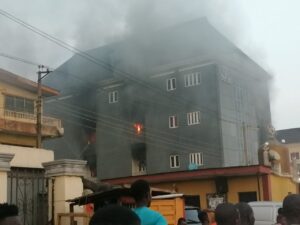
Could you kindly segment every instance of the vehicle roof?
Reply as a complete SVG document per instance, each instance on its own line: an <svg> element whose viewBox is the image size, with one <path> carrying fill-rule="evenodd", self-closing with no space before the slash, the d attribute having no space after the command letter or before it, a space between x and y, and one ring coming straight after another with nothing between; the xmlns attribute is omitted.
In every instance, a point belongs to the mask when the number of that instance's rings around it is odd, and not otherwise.
<svg viewBox="0 0 300 225"><path fill-rule="evenodd" d="M251 206L255 206L253 205L257 206L272 205L276 205L281 206L282 204L282 202L267 201L255 201L253 202L249 202L250 207Z"/></svg>

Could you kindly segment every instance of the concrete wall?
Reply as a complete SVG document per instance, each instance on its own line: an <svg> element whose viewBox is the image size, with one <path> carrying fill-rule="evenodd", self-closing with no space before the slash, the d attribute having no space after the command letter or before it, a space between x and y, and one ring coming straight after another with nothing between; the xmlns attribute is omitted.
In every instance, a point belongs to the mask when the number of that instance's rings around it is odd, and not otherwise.
<svg viewBox="0 0 300 225"><path fill-rule="evenodd" d="M1 183L0 190L0 203L8 202L7 201L7 171L0 171L0 179Z"/></svg>
<svg viewBox="0 0 300 225"><path fill-rule="evenodd" d="M8 153L13 154L15 155L10 164L13 167L17 167L36 168L43 168L42 163L54 160L54 152L51 150L33 148L16 146L6 145L0 144L0 153Z"/></svg>
<svg viewBox="0 0 300 225"><path fill-rule="evenodd" d="M2 81L0 81L0 118L3 118L4 113L5 99L5 94L15 96L17 96L30 99L35 101L37 98L37 94L14 86L10 84L5 83ZM31 136L25 136L14 134L1 134L0 137L0 143L6 143L25 146L35 146L36 142L35 138ZM24 122L26 122L26 119L24 119Z"/></svg>
<svg viewBox="0 0 300 225"><path fill-rule="evenodd" d="M291 193L294 194L300 193L299 192L299 184L294 183L290 177L281 177L276 175L272 175L270 176L271 188L272 186L271 192L272 200L275 201L283 201L284 197Z"/></svg>
<svg viewBox="0 0 300 225"><path fill-rule="evenodd" d="M151 186L155 187L170 190L175 190L180 193L187 195L199 195L201 203L201 208L207 208L207 203L206 194L216 193L215 179L206 179L202 180L187 181L166 183L154 184ZM262 178L252 175L253 176L237 177L228 177L228 189L227 198L228 202L235 203L239 203L239 192L257 192L257 200L266 200L263 195L264 189L263 185ZM269 175L270 181L270 187L271 197L270 201L282 201L284 197L290 193L299 193L298 184L292 182L291 178L287 177L280 177L276 175Z"/></svg>

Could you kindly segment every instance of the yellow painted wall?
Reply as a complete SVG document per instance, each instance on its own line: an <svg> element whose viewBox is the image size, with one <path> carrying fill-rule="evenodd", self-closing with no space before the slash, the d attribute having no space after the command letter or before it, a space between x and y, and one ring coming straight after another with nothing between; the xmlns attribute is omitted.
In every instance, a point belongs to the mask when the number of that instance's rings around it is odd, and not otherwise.
<svg viewBox="0 0 300 225"><path fill-rule="evenodd" d="M2 81L0 81L0 117L3 117L4 111L5 98L3 97L8 94L8 95L24 97L25 98L35 100L37 99L37 93L31 92L14 86L10 84L5 83ZM0 136L0 143L9 144L19 145L28 146L36 146L36 145L34 137L30 136L24 136L11 134L2 134L0 130L1 135Z"/></svg>
<svg viewBox="0 0 300 225"><path fill-rule="evenodd" d="M0 171L0 203L4 203L7 202L7 172L5 171Z"/></svg>
<svg viewBox="0 0 300 225"><path fill-rule="evenodd" d="M206 195L212 193L216 193L215 184L215 179L208 179L206 180L199 180L187 181L167 183L156 184L152 185L154 187L171 190L173 191L175 186L178 193L182 193L186 195L200 195L201 208L207 208L207 202ZM238 198L238 192L257 192L257 199L259 199L258 184L256 176L250 176L246 177L234 177L228 178L228 187L229 191L227 194L227 198L229 202L234 203L238 203L239 199ZM261 200L263 200L263 195L261 178L259 178L260 190Z"/></svg>
<svg viewBox="0 0 300 225"><path fill-rule="evenodd" d="M294 183L291 178L287 177L282 177L272 174L271 176L270 174L271 188L271 192L272 200L275 201L282 201L286 195L287 195L290 193L298 193L298 184Z"/></svg>
<svg viewBox="0 0 300 225"><path fill-rule="evenodd" d="M36 145L36 137L32 136L26 136L10 134L1 133L0 138L0 143L7 144L12 144L22 146L28 146L35 147Z"/></svg>
<svg viewBox="0 0 300 225"><path fill-rule="evenodd" d="M66 200L75 198L82 195L83 191L83 185L81 177L69 176L61 176L55 178L54 189L54 197L55 219L55 224L57 224L57 213L65 213L70 212L69 209L69 205L66 201ZM83 208L78 206L77 206L73 208L75 212L83 212ZM69 219L67 218L63 218L62 220L62 224L70 224ZM76 219L79 223L77 224L82 224L84 219L80 219L76 218L75 221Z"/></svg>
<svg viewBox="0 0 300 225"><path fill-rule="evenodd" d="M228 201L232 203L237 203L239 202L239 198L238 193L241 192L257 192L257 199L259 199L258 193L258 186L257 177L255 176L249 176L247 177L233 177L229 179L228 180L228 190L229 188L228 197ZM262 189L261 191L261 198L262 196Z"/></svg>
<svg viewBox="0 0 300 225"><path fill-rule="evenodd" d="M214 180L210 179L208 180L201 180L185 181L179 182L165 183L152 185L153 187L157 187L159 188L173 190L175 186L177 193L182 193L188 195L198 195L200 196L200 200L201 208L207 208L207 204L206 195L208 193L214 193L216 192L215 188L215 184Z"/></svg>

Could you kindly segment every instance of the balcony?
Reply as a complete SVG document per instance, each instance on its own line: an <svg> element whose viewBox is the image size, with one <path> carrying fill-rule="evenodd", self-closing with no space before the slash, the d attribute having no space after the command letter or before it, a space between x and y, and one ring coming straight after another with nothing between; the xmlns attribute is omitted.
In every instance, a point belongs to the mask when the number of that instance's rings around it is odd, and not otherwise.
<svg viewBox="0 0 300 225"><path fill-rule="evenodd" d="M0 115L0 129L2 132L17 133L21 133L25 135L36 135L36 114L27 113L23 112L19 112L8 110L2 110L2 112ZM42 135L44 138L62 136L63 134L63 130L61 120L59 119L54 118L50 117L42 116Z"/></svg>

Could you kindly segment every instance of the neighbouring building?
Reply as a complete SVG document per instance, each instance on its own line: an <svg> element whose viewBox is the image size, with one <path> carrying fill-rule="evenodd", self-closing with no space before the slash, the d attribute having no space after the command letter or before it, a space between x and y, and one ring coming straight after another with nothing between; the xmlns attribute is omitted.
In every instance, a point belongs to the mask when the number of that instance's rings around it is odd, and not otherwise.
<svg viewBox="0 0 300 225"><path fill-rule="evenodd" d="M8 202L12 204L16 204L19 208L19 213L23 224L30 224L34 225L47 223L48 213L48 201L47 180L44 175L45 173L42 163L48 162L54 160L54 151L36 147L37 145L37 131L36 127L37 121L36 116L37 88L37 83L7 71L0 69L0 185L0 202ZM62 137L63 131L61 120L42 115L42 139L46 139ZM58 91L46 86L42 86L42 97L49 97L58 95Z"/></svg>
<svg viewBox="0 0 300 225"><path fill-rule="evenodd" d="M0 68L0 135L0 144L29 147L36 147L36 125L37 121L36 116L37 88L37 83L24 78L4 70ZM42 137L43 139L59 137L64 133L61 125L61 120L52 117L42 116ZM44 85L42 91L44 97L55 96L59 94L57 91Z"/></svg>
<svg viewBox="0 0 300 225"><path fill-rule="evenodd" d="M251 165L258 164L258 149L268 138L268 128L271 124L268 84L270 77L268 73L219 32L205 19L198 19L154 32L148 35L128 37L122 41L110 44L75 55L46 78L45 83L61 91L62 96L49 102L46 109L64 120L66 137L46 143L57 151L56 156L63 158L70 157L87 159L91 167L97 171L97 176L103 179L136 175L165 173L180 171Z"/></svg>
<svg viewBox="0 0 300 225"><path fill-rule="evenodd" d="M289 158L291 163L294 159L296 160L300 160L300 128L291 128L293 129L288 129L280 130L276 131L276 137L281 144L287 147L289 150L290 157Z"/></svg>
<svg viewBox="0 0 300 225"><path fill-rule="evenodd" d="M292 180L291 177L285 176L280 176L274 173L271 168L260 165L256 165L252 166L231 167L214 169L206 169L191 171L186 171L172 172L149 175L135 176L102 180L105 182L116 185L132 184L137 179L144 179L148 181L152 187L160 188L185 194L187 203L199 207L203 209L214 209L219 203L226 202L236 203L240 202L261 201L276 201L281 202L286 195L293 193L299 193L299 185Z"/></svg>

